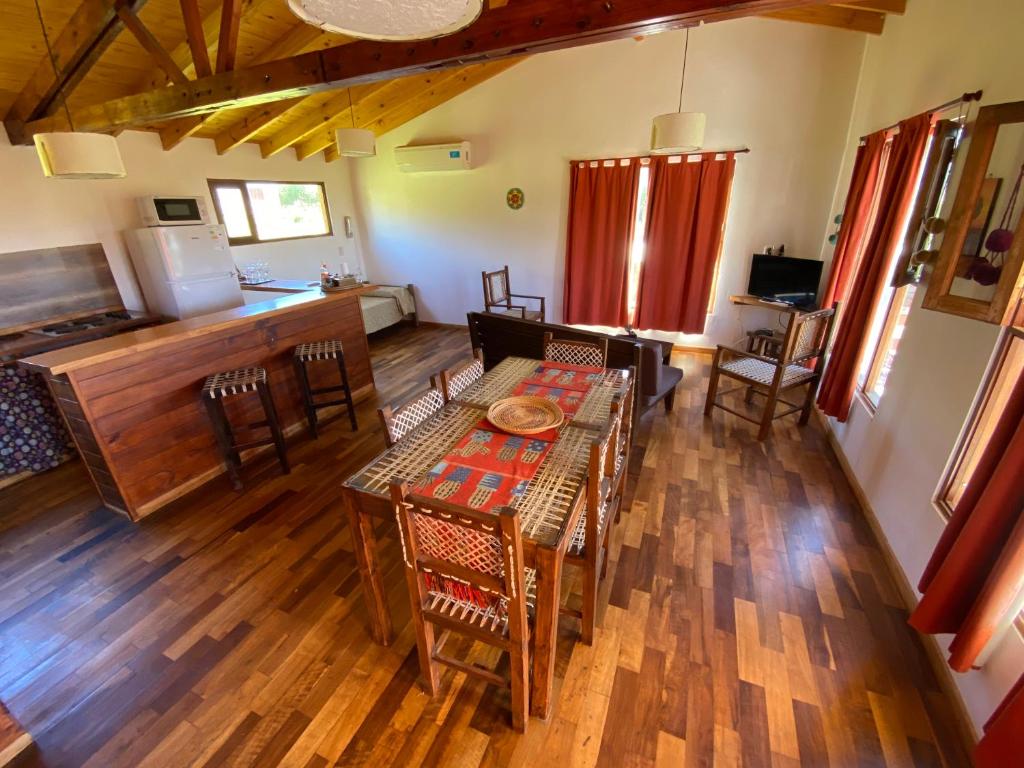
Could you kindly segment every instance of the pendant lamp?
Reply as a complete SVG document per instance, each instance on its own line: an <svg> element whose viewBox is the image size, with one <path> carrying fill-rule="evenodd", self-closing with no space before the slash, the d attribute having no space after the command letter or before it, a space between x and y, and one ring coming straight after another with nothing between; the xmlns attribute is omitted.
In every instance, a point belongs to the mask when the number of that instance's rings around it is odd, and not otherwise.
<svg viewBox="0 0 1024 768"><path fill-rule="evenodd" d="M348 91L349 109L351 127L338 129L335 133L335 140L339 155L345 157L364 157L375 156L375 135L373 131L366 129L360 129L355 126L353 106L350 87Z"/></svg>
<svg viewBox="0 0 1024 768"><path fill-rule="evenodd" d="M405 41L432 38L450 34L463 29L477 19L482 10L483 0L287 0L293 14L305 22L329 32L344 34L353 37L383 41Z"/></svg>
<svg viewBox="0 0 1024 768"><path fill-rule="evenodd" d="M703 146L706 123L706 114L701 112L682 112L683 93L690 31L687 27L685 41L678 110L655 117L652 125L651 152L657 154L672 154L690 152L698 150Z"/></svg>
<svg viewBox="0 0 1024 768"><path fill-rule="evenodd" d="M80 179L105 179L126 177L126 173L115 137L98 133L76 133L66 101L66 94L62 90L61 97L70 132L37 133L33 138L45 177ZM54 72L55 81L60 79L39 4L36 0L35 5L48 57Z"/></svg>

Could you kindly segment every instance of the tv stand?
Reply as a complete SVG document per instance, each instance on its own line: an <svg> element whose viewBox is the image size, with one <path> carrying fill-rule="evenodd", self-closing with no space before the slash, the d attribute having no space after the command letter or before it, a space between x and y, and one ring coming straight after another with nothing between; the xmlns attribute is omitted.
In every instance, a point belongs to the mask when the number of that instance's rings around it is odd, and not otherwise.
<svg viewBox="0 0 1024 768"><path fill-rule="evenodd" d="M793 314L803 314L805 311L789 303L780 301L774 301L750 295L734 295L730 297L730 301L735 304L745 306L751 306Z"/></svg>

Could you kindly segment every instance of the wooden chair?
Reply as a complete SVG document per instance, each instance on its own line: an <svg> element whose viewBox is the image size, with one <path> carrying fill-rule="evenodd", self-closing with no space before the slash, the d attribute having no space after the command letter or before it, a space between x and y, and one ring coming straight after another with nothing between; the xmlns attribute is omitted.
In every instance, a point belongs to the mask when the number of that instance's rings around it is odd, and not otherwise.
<svg viewBox="0 0 1024 768"><path fill-rule="evenodd" d="M530 613L535 603L536 572L525 567L518 511L506 506L487 513L408 493L406 482L396 479L391 485L391 496L398 522L421 670L431 696L438 693L440 664L480 678L486 682L511 689L513 728L524 733L528 718L530 690ZM451 631L498 648L509 654L510 673L507 679L490 670L444 655L443 647ZM435 637L435 628L441 629L441 637Z"/></svg>
<svg viewBox="0 0 1024 768"><path fill-rule="evenodd" d="M758 440L764 440L769 434L773 420L800 411L799 425L807 424L820 378L838 304L830 308L810 313L792 313L778 359L722 345L718 345L714 358L704 412L707 417L716 406L759 425ZM746 402L751 402L755 394L765 395L767 399L764 411L759 420L723 404L717 399L745 388L747 389ZM802 403L793 403L780 397L783 392L806 385L807 390ZM717 392L720 375L740 381L741 385L721 393ZM789 405L789 409L777 414L776 407L778 402Z"/></svg>
<svg viewBox="0 0 1024 768"><path fill-rule="evenodd" d="M482 376L484 372L483 358L480 350L474 349L472 359L457 366L440 371L436 378L431 376L431 383L441 390L444 400L448 402L455 398Z"/></svg>
<svg viewBox="0 0 1024 768"><path fill-rule="evenodd" d="M378 410L378 414L385 431L385 439L388 448L392 447L411 431L444 405L444 400L441 392L436 386L432 386L409 400L398 408L392 409L390 405L386 405Z"/></svg>
<svg viewBox="0 0 1024 768"><path fill-rule="evenodd" d="M510 291L509 268L506 264L501 270L490 272L483 271L482 275L485 311L511 315L526 320L545 321L545 298L541 296L515 294ZM526 304L512 304L512 298L539 301L540 306L539 310L527 308Z"/></svg>
<svg viewBox="0 0 1024 768"><path fill-rule="evenodd" d="M618 437L621 427L621 410L614 414L599 435L592 440L589 449L588 472L584 510L571 536L564 562L568 566L580 567L583 573L582 610L563 608L560 612L581 618L581 640L588 645L592 644L596 620L599 573L603 575L607 552L607 542L612 520L617 514L620 498L615 491Z"/></svg>
<svg viewBox="0 0 1024 768"><path fill-rule="evenodd" d="M608 340L604 339L595 343L563 339L554 339L552 332L545 332L543 339L543 353L545 361L597 367L606 367Z"/></svg>

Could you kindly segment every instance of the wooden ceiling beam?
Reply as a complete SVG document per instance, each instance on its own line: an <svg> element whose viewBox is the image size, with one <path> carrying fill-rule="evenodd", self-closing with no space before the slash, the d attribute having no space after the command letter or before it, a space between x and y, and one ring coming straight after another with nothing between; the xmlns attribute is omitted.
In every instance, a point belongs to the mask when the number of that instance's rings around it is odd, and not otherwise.
<svg viewBox="0 0 1024 768"><path fill-rule="evenodd" d="M520 59L505 59L499 61L467 66L459 70L447 73L436 81L432 87L425 89L408 84L385 100L374 99L376 109L371 112L364 111L356 116L357 127L369 129L379 136L402 125L519 63ZM325 161L332 162L340 157L332 137L331 143L323 148Z"/></svg>
<svg viewBox="0 0 1024 768"><path fill-rule="evenodd" d="M234 69L237 53L238 36L239 32L242 8L242 0L223 0L220 22L216 62L216 73L228 72Z"/></svg>
<svg viewBox="0 0 1024 768"><path fill-rule="evenodd" d="M193 67L197 78L208 77L213 73L203 26L203 21L197 0L179 0L186 33L186 40L191 56Z"/></svg>
<svg viewBox="0 0 1024 768"><path fill-rule="evenodd" d="M51 40L53 63L45 53L4 117L11 142L24 143L24 137L19 136L20 124L52 114L61 100L67 96L85 76L92 66L123 29L123 24L116 11L119 5L136 12L145 4L145 0L83 0L55 40ZM60 74L54 78L54 65Z"/></svg>
<svg viewBox="0 0 1024 768"><path fill-rule="evenodd" d="M838 7L890 14L903 15L906 10L906 0L851 0L848 2L837 2L832 4Z"/></svg>
<svg viewBox="0 0 1024 768"><path fill-rule="evenodd" d="M351 88L346 88L300 119L260 142L260 146L262 157L267 158L295 144L317 129L336 120L339 116L349 114L350 108L357 101L352 97Z"/></svg>
<svg viewBox="0 0 1024 768"><path fill-rule="evenodd" d="M173 83L183 84L190 81L173 60L165 49L133 11L124 6L119 6L116 13L124 26L128 29L154 61L166 74Z"/></svg>
<svg viewBox="0 0 1024 768"><path fill-rule="evenodd" d="M195 115L226 107L242 107L421 72L535 52L546 51L681 28L699 20L714 21L811 5L814 0L616 0L576 0L571 3L552 3L548 0L518 0L504 7L488 11L465 30L445 37L408 43L357 42L203 78L175 88L165 88L112 100L76 111L73 122L83 130L101 130L150 124L171 118ZM55 116L30 123L22 140L36 132L66 129L66 121Z"/></svg>
<svg viewBox="0 0 1024 768"><path fill-rule="evenodd" d="M885 14L877 12L830 6L817 5L790 9L762 14L767 17L781 20L826 26L878 35L883 32Z"/></svg>
<svg viewBox="0 0 1024 768"><path fill-rule="evenodd" d="M264 127L293 109L304 101L304 96L261 105L255 112L248 114L240 120L224 129L213 138L218 154L224 154L249 140Z"/></svg>

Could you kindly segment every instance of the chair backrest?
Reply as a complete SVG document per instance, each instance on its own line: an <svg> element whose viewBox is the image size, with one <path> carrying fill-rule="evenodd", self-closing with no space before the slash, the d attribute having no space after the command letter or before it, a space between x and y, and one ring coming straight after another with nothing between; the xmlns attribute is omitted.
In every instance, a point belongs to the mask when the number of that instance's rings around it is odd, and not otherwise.
<svg viewBox="0 0 1024 768"><path fill-rule="evenodd" d="M602 534L608 522L607 517L610 500L610 478L614 477L615 465L615 446L621 422L621 410L613 414L602 430L590 441L585 504L586 514L582 542L577 531L570 545L571 549L581 546L587 558L596 561L600 547Z"/></svg>
<svg viewBox="0 0 1024 768"><path fill-rule="evenodd" d="M544 360L569 364L597 367L605 367L607 358L608 340L602 339L595 342L588 342L565 339L555 339L551 332L546 332L544 336Z"/></svg>
<svg viewBox="0 0 1024 768"><path fill-rule="evenodd" d="M612 415L619 413L621 421L620 424L620 434L624 435L628 438L632 434L634 403L634 394L636 386L636 367L630 367L630 379L626 391L614 397L610 406Z"/></svg>
<svg viewBox="0 0 1024 768"><path fill-rule="evenodd" d="M478 350L474 350L472 359L451 368L441 371L439 375L441 390L446 403L455 398L483 375L484 369L482 353Z"/></svg>
<svg viewBox="0 0 1024 768"><path fill-rule="evenodd" d="M423 617L442 616L446 626L456 622L491 633L508 623L510 638L515 642L525 637L527 624L525 572L519 513L509 506L486 512L459 506L410 492L405 481L397 479L391 483L391 498L399 526L404 564L415 575L413 608Z"/></svg>
<svg viewBox="0 0 1024 768"><path fill-rule="evenodd" d="M411 431L444 405L444 399L440 390L434 386L415 396L399 407L394 409L387 405L377 411L384 427L387 446L392 447Z"/></svg>
<svg viewBox="0 0 1024 768"><path fill-rule="evenodd" d="M492 272L482 271L485 310L489 310L493 306L511 306L509 268L506 264L503 269Z"/></svg>
<svg viewBox="0 0 1024 768"><path fill-rule="evenodd" d="M797 364L823 357L828 345L838 304L831 307L809 313L792 313L788 326L780 359L780 364Z"/></svg>

